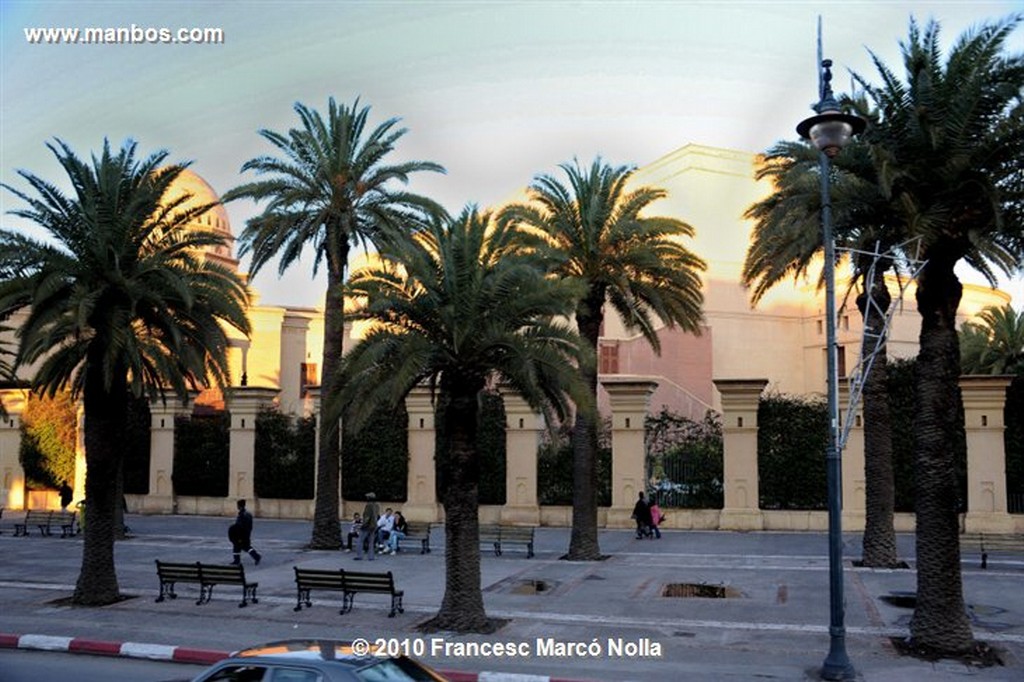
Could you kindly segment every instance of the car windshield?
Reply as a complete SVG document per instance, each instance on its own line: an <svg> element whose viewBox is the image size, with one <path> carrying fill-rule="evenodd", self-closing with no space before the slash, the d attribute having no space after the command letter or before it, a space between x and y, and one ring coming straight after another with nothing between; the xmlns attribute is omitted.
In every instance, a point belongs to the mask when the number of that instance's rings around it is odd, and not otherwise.
<svg viewBox="0 0 1024 682"><path fill-rule="evenodd" d="M386 659L355 671L359 679L365 682L436 682L442 679L431 674L412 660L405 658L397 658L393 659Z"/></svg>

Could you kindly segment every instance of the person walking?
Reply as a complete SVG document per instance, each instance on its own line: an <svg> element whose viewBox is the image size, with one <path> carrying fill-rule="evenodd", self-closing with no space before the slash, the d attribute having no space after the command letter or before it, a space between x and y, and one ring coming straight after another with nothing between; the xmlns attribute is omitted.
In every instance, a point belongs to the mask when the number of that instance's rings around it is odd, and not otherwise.
<svg viewBox="0 0 1024 682"><path fill-rule="evenodd" d="M362 514L362 523L357 544L355 560L362 560L364 549L364 542L368 542L369 561L375 561L377 524L380 515L375 493L370 492L365 495L367 501Z"/></svg>
<svg viewBox="0 0 1024 682"><path fill-rule="evenodd" d="M659 526L664 517L659 506L657 495L651 495L650 502L651 527L653 531L655 539L661 539L661 534Z"/></svg>
<svg viewBox="0 0 1024 682"><path fill-rule="evenodd" d="M62 511L67 511L67 508L71 503L73 499L73 490L70 486L67 481L63 481L59 490L60 503Z"/></svg>
<svg viewBox="0 0 1024 682"><path fill-rule="evenodd" d="M632 516L636 523L636 536L638 540L652 535L651 526L651 515L650 508L644 497L644 491L638 492L638 499L633 509Z"/></svg>
<svg viewBox="0 0 1024 682"><path fill-rule="evenodd" d="M235 522L228 528L228 536L232 543L233 553L232 565L241 565L240 555L242 551L248 552L258 566L261 560L261 554L251 546L251 536L253 528L253 516L246 508L246 499L238 499L237 504L238 512Z"/></svg>

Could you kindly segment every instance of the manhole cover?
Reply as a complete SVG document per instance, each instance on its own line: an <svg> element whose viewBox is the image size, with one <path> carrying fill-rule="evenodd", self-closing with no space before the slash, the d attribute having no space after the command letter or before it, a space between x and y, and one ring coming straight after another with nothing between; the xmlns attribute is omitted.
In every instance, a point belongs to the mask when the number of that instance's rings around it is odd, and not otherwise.
<svg viewBox="0 0 1024 682"><path fill-rule="evenodd" d="M688 583L670 583L665 585L662 591L662 597L683 598L736 598L741 596L741 593L735 589L729 586Z"/></svg>

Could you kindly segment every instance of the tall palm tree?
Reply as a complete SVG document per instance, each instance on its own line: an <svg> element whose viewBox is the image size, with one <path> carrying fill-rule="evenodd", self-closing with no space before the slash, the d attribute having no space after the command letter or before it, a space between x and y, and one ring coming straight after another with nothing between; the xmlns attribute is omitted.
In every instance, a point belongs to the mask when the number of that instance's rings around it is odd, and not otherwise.
<svg viewBox="0 0 1024 682"><path fill-rule="evenodd" d="M245 310L249 298L244 284L234 272L203 257L203 250L225 245L222 235L193 225L212 205L186 206L191 195L165 201L166 192L187 165L162 166L168 154L160 151L140 161L135 158L136 143L127 141L116 155L105 140L102 153L87 162L79 159L64 142L48 145L67 175L71 194L27 171L18 171L34 193L4 186L28 206L10 212L48 231L50 239L44 242L10 231L0 233L0 261L18 258L31 265L0 284L0 311L27 305L29 312L18 332L17 365L39 362L31 387L51 394L67 386L83 399L85 416L86 478L86 529L81 568L73 599L78 604L101 605L120 599L114 562L115 512L121 498L116 494L129 394L156 398L168 390L184 398L190 388L228 382L226 325L248 334Z"/></svg>
<svg viewBox="0 0 1024 682"><path fill-rule="evenodd" d="M682 244L682 239L693 235L693 228L677 218L643 216L651 204L667 196L664 190L651 187L627 188L634 169L624 166L614 167L597 158L587 170L577 163L560 165L567 178L567 185L550 175L537 176L529 189L530 202L506 208L503 219L514 220L544 235L553 274L579 284L581 294L575 303L574 317L580 334L595 355L608 302L629 330L639 330L655 351L660 352L657 322L697 334L701 331L703 297L700 275L706 264ZM573 518L568 560L596 560L601 557L597 529L597 413L578 409L573 430ZM596 365L579 368L596 405L598 378Z"/></svg>
<svg viewBox="0 0 1024 682"><path fill-rule="evenodd" d="M976 320L963 323L960 333L961 364L965 373L978 374L1015 374L1024 373L1024 312L1016 312L1009 303L1001 307L988 306L979 313Z"/></svg>
<svg viewBox="0 0 1024 682"><path fill-rule="evenodd" d="M960 358L955 322L963 287L953 269L961 259L994 282L996 269L1008 273L1019 267L1024 251L1024 205L1019 174L1024 151L1024 56L1003 54L1005 42L1024 17L1020 15L965 31L945 57L939 42L939 25L931 21L923 30L912 20L907 40L901 44L905 81L871 53L882 84L876 86L855 74L867 101L880 117L862 138L870 145L882 191L901 212L907 235L922 237L922 258L928 261L917 281L916 302L922 322L915 380L919 410L915 424L917 604L910 626L912 638L919 646L955 653L971 648L973 637L964 606L958 537L958 509L953 451L949 446L955 436Z"/></svg>
<svg viewBox="0 0 1024 682"><path fill-rule="evenodd" d="M483 390L497 384L518 392L531 406L564 416L569 408L567 392L589 410L587 392L580 390L576 366L594 363L567 325L554 321L571 310L575 294L565 283L548 277L524 249L523 237L511 224L494 222L492 214L469 207L457 218L435 217L408 241L383 246L381 264L353 272L348 291L361 304L349 317L372 322L371 331L349 351L344 362L346 385L342 395L347 423L360 425L377 405L398 403L416 385L423 383L439 390L445 430L450 439L450 451L442 465L442 502L445 510L446 562L445 592L440 609L430 625L443 630L486 632L495 627L485 614L481 590L478 511L480 455L475 446Z"/></svg>
<svg viewBox="0 0 1024 682"><path fill-rule="evenodd" d="M351 246L361 244L379 244L389 231L401 230L414 214L437 208L427 199L400 189L414 172L445 170L435 163L412 161L391 164L386 161L405 131L394 117L369 130L367 124L370 108L361 106L357 98L350 107L329 99L326 117L298 102L294 108L302 124L284 134L262 129L259 133L281 156L262 156L246 162L241 169L265 177L238 187L225 194L225 201L245 197L268 202L262 214L250 219L240 237L240 254L252 253L251 273L255 274L274 257L279 258L279 274L295 263L308 244L314 251L313 274L325 260L327 272L320 388L326 406L342 386L338 370L344 350L344 280ZM340 546L339 504L340 496L340 432L337 415L322 414L311 547L334 550Z"/></svg>
<svg viewBox="0 0 1024 682"><path fill-rule="evenodd" d="M873 264L870 252L898 249L902 231L897 217L880 189L867 145L853 144L832 160L832 197L834 234L838 244L852 249L853 282L861 286L855 303L862 316L866 338L880 338L880 343L863 387L866 516L862 547L862 564L873 567L892 567L898 564L894 523L895 491L892 456L891 422L887 390L887 349L884 337L885 313L892 303L885 277L896 261L885 259ZM770 179L774 186L773 194L751 206L744 215L755 223L742 274L743 283L751 289L751 302L755 307L769 289L785 279L803 277L823 249L820 214L821 202L818 150L805 143L783 141L769 149L757 171L757 180ZM875 348L865 341L861 348L862 361L866 361Z"/></svg>

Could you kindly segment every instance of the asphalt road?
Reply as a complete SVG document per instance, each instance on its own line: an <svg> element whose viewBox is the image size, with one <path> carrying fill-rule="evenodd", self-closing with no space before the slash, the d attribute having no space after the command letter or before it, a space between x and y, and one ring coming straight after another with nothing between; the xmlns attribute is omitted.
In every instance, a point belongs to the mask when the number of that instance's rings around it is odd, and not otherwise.
<svg viewBox="0 0 1024 682"><path fill-rule="evenodd" d="M138 659L24 650L0 649L0 682L164 682L189 680L203 670L205 666Z"/></svg>

